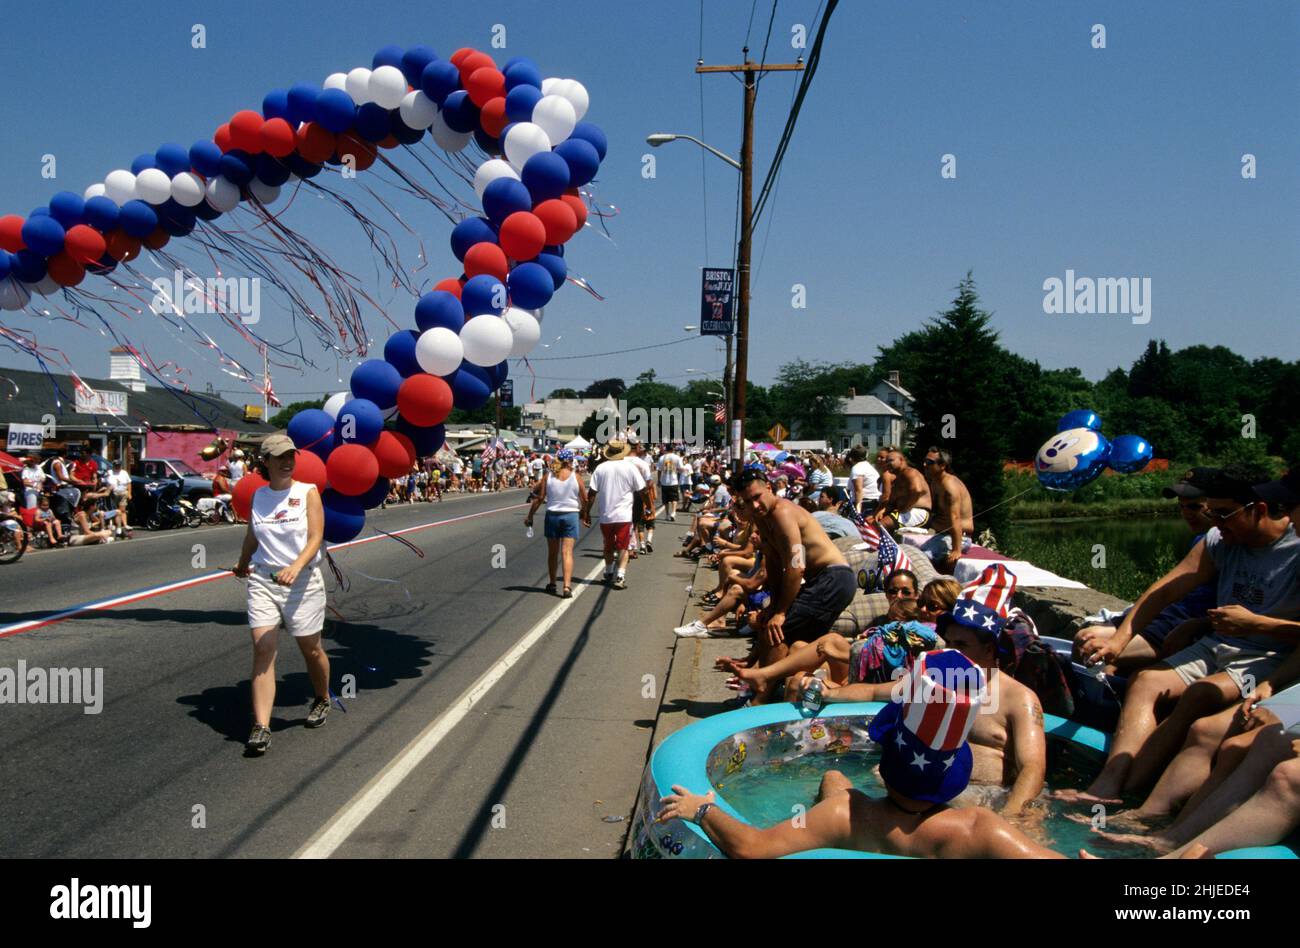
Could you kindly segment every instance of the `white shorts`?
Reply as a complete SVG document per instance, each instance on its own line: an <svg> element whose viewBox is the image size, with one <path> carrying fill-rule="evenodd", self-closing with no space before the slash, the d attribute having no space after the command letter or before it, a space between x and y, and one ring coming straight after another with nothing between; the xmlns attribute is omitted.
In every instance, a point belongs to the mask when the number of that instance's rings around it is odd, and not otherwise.
<svg viewBox="0 0 1300 948"><path fill-rule="evenodd" d="M301 573L293 586L287 587L274 581L269 574L273 570L265 566L254 566L247 580L247 611L250 628L278 627L282 622L291 635L298 637L312 636L322 631L326 605L326 592L323 576L319 567L313 567Z"/></svg>

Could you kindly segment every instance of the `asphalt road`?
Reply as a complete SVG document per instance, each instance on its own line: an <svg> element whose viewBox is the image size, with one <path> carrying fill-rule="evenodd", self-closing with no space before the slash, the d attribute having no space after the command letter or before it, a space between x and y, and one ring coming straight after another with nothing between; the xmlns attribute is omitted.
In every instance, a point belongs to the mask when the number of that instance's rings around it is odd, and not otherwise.
<svg viewBox="0 0 1300 948"><path fill-rule="evenodd" d="M671 556L685 525L660 523L656 553L633 562L624 592L582 580L599 566L599 530L585 531L578 544L572 601L546 595L546 542L524 538L524 491L511 491L373 511L367 521L416 545L424 556L387 537L334 552L349 585L332 589L325 638L336 694L351 680L356 690L318 731L302 727L312 694L301 658L287 633L281 632L272 746L264 758L246 758L251 657L241 582L229 576L204 579L235 560L244 528L219 526L144 535L107 546L36 552L0 570L0 667L103 669L103 711L87 715L80 704L0 704L0 855L83 857L285 857L290 855L393 857L614 857L620 849L633 803L692 568ZM179 587L29 629L29 625L77 606L169 584Z"/></svg>

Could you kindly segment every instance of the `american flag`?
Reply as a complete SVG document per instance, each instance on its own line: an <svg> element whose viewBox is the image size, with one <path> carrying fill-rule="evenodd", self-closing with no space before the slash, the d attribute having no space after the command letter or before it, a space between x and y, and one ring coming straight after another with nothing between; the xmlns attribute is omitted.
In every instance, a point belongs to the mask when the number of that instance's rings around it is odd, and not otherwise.
<svg viewBox="0 0 1300 948"><path fill-rule="evenodd" d="M874 574L875 583L882 589L888 578L896 569L911 570L912 566L910 559L893 538L889 531L872 522L865 519L850 500L841 505L841 515L852 521L856 525L862 540L870 550L878 553L878 564Z"/></svg>
<svg viewBox="0 0 1300 948"><path fill-rule="evenodd" d="M714 404L714 420L718 423L724 423L726 420L726 403L718 402Z"/></svg>
<svg viewBox="0 0 1300 948"><path fill-rule="evenodd" d="M904 715L904 727L931 749L938 751L955 751L966 741L983 698L984 682L982 672L954 650L940 650L924 653L916 659L911 673L912 685Z"/></svg>

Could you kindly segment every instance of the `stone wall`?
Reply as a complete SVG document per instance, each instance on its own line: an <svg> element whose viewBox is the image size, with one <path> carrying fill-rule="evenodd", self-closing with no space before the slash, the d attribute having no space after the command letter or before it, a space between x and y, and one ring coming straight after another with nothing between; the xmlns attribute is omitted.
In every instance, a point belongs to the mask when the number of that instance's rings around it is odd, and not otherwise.
<svg viewBox="0 0 1300 948"><path fill-rule="evenodd" d="M1084 617L1099 613L1102 608L1119 611L1131 604L1116 597L1089 588L1032 587L1018 589L1014 597L1014 604L1024 610L1034 621L1041 635L1066 639L1070 639L1081 626Z"/></svg>

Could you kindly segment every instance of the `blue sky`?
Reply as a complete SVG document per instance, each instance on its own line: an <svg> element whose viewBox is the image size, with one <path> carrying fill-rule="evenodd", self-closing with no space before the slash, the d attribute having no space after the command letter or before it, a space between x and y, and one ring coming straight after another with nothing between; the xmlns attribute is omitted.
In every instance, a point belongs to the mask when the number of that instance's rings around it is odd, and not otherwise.
<svg viewBox="0 0 1300 948"><path fill-rule="evenodd" d="M878 343L890 341L945 307L968 268L1007 346L1050 367L1079 366L1090 378L1131 362L1153 336L1180 346L1223 343L1250 357L1300 358L1295 316L1300 292L1300 76L1294 71L1300 8L1292 2L1217 3L842 2L836 14L776 192L756 235L750 377L765 384L788 359L871 361ZM636 2L329 3L72 3L56 17L32 5L8 10L0 45L9 78L0 116L9 133L0 183L0 213L25 213L65 187L76 192L166 140L190 144L241 108L257 108L266 91L366 64L381 45L427 43L444 56L465 44L488 50L494 24L506 26L507 47L496 58L527 54L549 75L575 77L591 91L590 118L610 134L610 151L597 183L599 199L620 208L607 240L589 229L570 242L568 262L607 298L602 303L567 285L547 308L534 392L652 369L672 382L721 371L720 346L707 339L622 355L550 360L678 340L698 318L699 267L731 262L737 174L687 142L650 150L643 137L653 131L694 133L730 154L739 152L741 86L727 75L698 78L699 0ZM1126 316L1045 315L1042 282L1069 269L1081 276L1151 278L1152 320L1139 327ZM410 326L414 299L382 285L362 235L345 214L301 200L284 218L369 280L394 322ZM83 375L106 375L110 341L91 327L4 312L1 319L64 351ZM750 2L706 2L702 58L711 63L738 61L750 22ZM190 368L189 384L233 388L213 362L143 319L120 324L124 336ZM775 73L760 84L755 178L761 182L788 110L795 78ZM317 366L276 369L274 385L286 400L340 388L334 358L303 334ZM442 216L409 200L398 205L429 251L431 279L458 274ZM768 59L790 61L792 25L812 27L816 1L780 0ZM286 316L271 312L258 329L281 342L294 333ZM771 5L758 0L749 43L759 55ZM248 365L260 360L229 331L217 339ZM512 366L518 399L531 393L526 369ZM58 157L57 181L39 175L46 152ZM34 368L28 358L0 350L0 365ZM1242 180L1242 154L1256 155L1258 178ZM207 49L189 47L194 22L207 28ZM1105 24L1107 49L1091 48L1094 23ZM940 176L942 155L956 156L957 178ZM806 286L807 308L791 308L793 284ZM389 329L376 315L369 322L380 346ZM642 177L642 155L656 157L656 177Z"/></svg>

